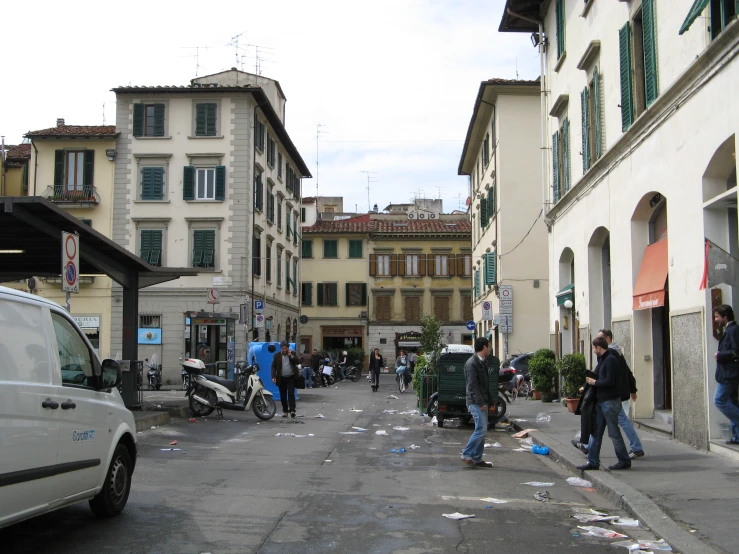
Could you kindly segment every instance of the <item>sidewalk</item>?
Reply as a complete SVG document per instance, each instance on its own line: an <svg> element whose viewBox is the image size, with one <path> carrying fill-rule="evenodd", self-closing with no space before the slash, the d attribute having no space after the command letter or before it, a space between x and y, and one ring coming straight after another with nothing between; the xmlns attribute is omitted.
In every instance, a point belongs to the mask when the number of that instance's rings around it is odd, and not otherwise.
<svg viewBox="0 0 739 554"><path fill-rule="evenodd" d="M184 395L184 391L172 388L167 390L153 391L143 390L143 405L141 410L132 410L135 419L137 432L143 431L152 427L169 424L171 417L189 417L188 399Z"/></svg>
<svg viewBox="0 0 739 554"><path fill-rule="evenodd" d="M634 461L630 470L611 472L604 468L617 462L611 440L605 434L601 451L601 470L584 472L583 477L592 482L597 490L633 514L643 525L647 526L670 543L672 547L686 553L719 552L739 553L739 541L736 528L739 505L739 465L736 461L708 452L700 451L662 435L648 432L642 428L637 430L646 455ZM586 463L586 457L570 443L580 428L580 417L568 412L565 405L520 399L508 405L508 418L517 429L536 429L531 434L535 443L549 446L551 456L578 476L582 474L574 467ZM536 423L536 416L542 412L552 417L550 423Z"/></svg>

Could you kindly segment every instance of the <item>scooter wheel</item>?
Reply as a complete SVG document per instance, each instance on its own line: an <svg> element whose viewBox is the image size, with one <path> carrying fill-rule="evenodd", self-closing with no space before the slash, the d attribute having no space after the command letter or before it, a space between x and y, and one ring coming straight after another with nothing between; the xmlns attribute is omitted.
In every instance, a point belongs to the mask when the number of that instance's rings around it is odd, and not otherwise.
<svg viewBox="0 0 739 554"><path fill-rule="evenodd" d="M252 406L253 411L258 418L264 420L268 420L275 416L276 410L276 406L272 396L266 395L260 393L254 400Z"/></svg>

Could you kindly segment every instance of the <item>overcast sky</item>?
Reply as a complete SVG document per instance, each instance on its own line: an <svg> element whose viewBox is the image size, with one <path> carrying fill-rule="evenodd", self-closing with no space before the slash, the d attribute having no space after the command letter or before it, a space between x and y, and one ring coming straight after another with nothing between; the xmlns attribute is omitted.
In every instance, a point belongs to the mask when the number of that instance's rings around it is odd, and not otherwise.
<svg viewBox="0 0 739 554"><path fill-rule="evenodd" d="M261 74L279 81L287 97L287 129L314 177L303 181L303 196L320 195L343 196L346 211L367 211L368 205L410 201L414 196L443 198L445 213L463 206L467 195L467 178L456 175L459 159L480 82L493 77L537 79L539 60L527 34L497 33L505 0L359 0L221 1L132 1L116 4L82 1L71 4L42 0L32 4L15 2L3 7L3 30L0 37L4 60L0 131L8 144L19 143L26 132L55 126L56 117L80 125L115 124L115 95L108 90L119 85L186 85L197 73L202 76L236 66L255 73L256 46L260 47ZM316 171L316 133L319 122L318 167ZM239 50L229 43L239 33ZM197 69L194 47L200 47ZM369 202L366 172L370 170Z"/></svg>

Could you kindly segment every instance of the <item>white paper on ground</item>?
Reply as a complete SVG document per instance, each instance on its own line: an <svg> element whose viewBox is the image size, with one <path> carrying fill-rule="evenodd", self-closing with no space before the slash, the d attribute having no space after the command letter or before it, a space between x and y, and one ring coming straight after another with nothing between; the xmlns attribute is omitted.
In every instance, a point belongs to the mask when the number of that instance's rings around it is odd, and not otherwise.
<svg viewBox="0 0 739 554"><path fill-rule="evenodd" d="M568 478L567 479L567 483L573 486L580 487L592 487L592 482L583 479L578 477L570 477Z"/></svg>
<svg viewBox="0 0 739 554"><path fill-rule="evenodd" d="M407 431L410 429L407 427L396 426L392 428L397 431Z"/></svg>
<svg viewBox="0 0 739 554"><path fill-rule="evenodd" d="M486 502L494 504L503 504L508 503L508 501L494 498L481 498L480 500L484 502Z"/></svg>
<svg viewBox="0 0 739 554"><path fill-rule="evenodd" d="M367 429L359 427L354 426L351 428L357 431L362 432L367 431Z"/></svg>
<svg viewBox="0 0 739 554"><path fill-rule="evenodd" d="M598 515L580 514L571 514L571 516L581 522L602 522L615 523L619 518L619 516Z"/></svg>
<svg viewBox="0 0 739 554"><path fill-rule="evenodd" d="M356 412L363 412L363 410L353 408L349 411Z"/></svg>
<svg viewBox="0 0 739 554"><path fill-rule="evenodd" d="M467 515L457 512L450 514L442 514L442 516L449 519L458 520L469 518L473 518L475 517L474 513L473 515Z"/></svg>
<svg viewBox="0 0 739 554"><path fill-rule="evenodd" d="M321 414L319 414L314 417L316 418L324 418L326 417Z"/></svg>
<svg viewBox="0 0 739 554"><path fill-rule="evenodd" d="M611 543L614 546L622 546L635 551L650 549L653 550L670 551L673 549L662 538L658 541L643 541L637 542L630 540Z"/></svg>
<svg viewBox="0 0 739 554"><path fill-rule="evenodd" d="M420 446L413 444L408 448L413 449L419 449L420 447Z"/></svg>
<svg viewBox="0 0 739 554"><path fill-rule="evenodd" d="M555 483L553 482L543 482L534 481L530 482L520 483L523 485L527 485L535 487L550 487L555 485Z"/></svg>
<svg viewBox="0 0 739 554"><path fill-rule="evenodd" d="M576 513L592 515L606 516L608 515L607 513L588 508L584 508L574 507L576 508L572 508L573 513Z"/></svg>
<svg viewBox="0 0 739 554"><path fill-rule="evenodd" d="M614 523L620 526L631 527L640 527L640 522L636 519L631 519L627 518L619 517L619 519Z"/></svg>
<svg viewBox="0 0 739 554"><path fill-rule="evenodd" d="M622 534L612 530L599 527L595 526L578 526L578 528L585 530L587 535L590 535L605 538L628 538L628 536Z"/></svg>
<svg viewBox="0 0 739 554"><path fill-rule="evenodd" d="M384 430L378 430L377 432L376 430L376 435L383 436L387 436L387 432Z"/></svg>
<svg viewBox="0 0 739 554"><path fill-rule="evenodd" d="M492 443L484 444L484 448L501 448L502 446L500 443L496 442L494 443Z"/></svg>
<svg viewBox="0 0 739 554"><path fill-rule="evenodd" d="M353 435L362 434L358 431L348 431L346 432L341 432L338 434L347 435Z"/></svg>
<svg viewBox="0 0 739 554"><path fill-rule="evenodd" d="M394 395L388 395L387 398L390 399L398 399L398 397Z"/></svg>

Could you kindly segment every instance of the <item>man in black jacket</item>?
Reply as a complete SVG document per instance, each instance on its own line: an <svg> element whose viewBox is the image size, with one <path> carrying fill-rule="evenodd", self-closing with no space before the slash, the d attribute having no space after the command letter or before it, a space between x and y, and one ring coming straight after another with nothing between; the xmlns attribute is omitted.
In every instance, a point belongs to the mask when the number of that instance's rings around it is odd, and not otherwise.
<svg viewBox="0 0 739 554"><path fill-rule="evenodd" d="M488 409L495 406L489 390L488 371L486 360L490 352L489 339L482 337L475 339L475 354L465 363L464 370L466 385L466 402L468 410L475 422L475 429L462 453L462 461L468 468L485 468L493 467L493 463L482 460L484 445L488 424Z"/></svg>
<svg viewBox="0 0 739 554"><path fill-rule="evenodd" d="M725 326L724 334L719 342L718 351L713 355L717 362L715 377L717 384L714 399L715 406L731 421L732 438L725 443L735 445L739 444L739 327L734 320L734 315L732 307L728 305L722 305L713 311L715 323Z"/></svg>
<svg viewBox="0 0 739 554"><path fill-rule="evenodd" d="M608 468L614 470L627 469L631 467L631 460L628 455L624 441L619 428L618 419L622 407L621 403L622 391L620 385L623 381L621 374L623 369L619 353L609 348L604 337L596 337L593 341L593 349L598 358L598 364L596 368L597 379L587 377L585 381L596 389L596 404L595 408L596 428L591 447L588 452L588 463L577 468L581 470L598 470L600 466L600 452L604 433L607 426L609 437L613 442L618 462Z"/></svg>

